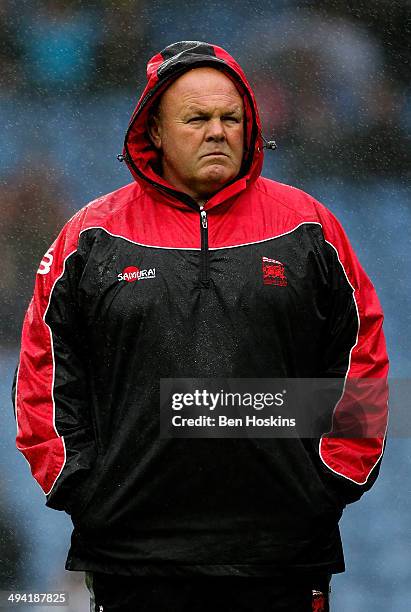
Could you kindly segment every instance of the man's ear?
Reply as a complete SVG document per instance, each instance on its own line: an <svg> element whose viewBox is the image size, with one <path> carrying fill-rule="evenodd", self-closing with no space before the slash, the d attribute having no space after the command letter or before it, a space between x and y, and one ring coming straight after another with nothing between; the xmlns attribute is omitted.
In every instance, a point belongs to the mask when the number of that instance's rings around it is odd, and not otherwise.
<svg viewBox="0 0 411 612"><path fill-rule="evenodd" d="M158 113L154 114L151 114L149 118L147 126L149 137L156 149L161 149L162 140L161 137L161 127L159 115Z"/></svg>

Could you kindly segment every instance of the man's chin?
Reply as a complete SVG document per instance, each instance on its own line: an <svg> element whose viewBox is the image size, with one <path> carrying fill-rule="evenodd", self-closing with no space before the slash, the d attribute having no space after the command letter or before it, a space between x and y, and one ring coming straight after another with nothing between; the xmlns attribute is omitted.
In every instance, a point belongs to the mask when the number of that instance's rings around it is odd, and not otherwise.
<svg viewBox="0 0 411 612"><path fill-rule="evenodd" d="M211 193L216 191L222 188L226 184L235 178L234 174L226 171L226 169L221 166L211 169L200 179L199 183L204 187L204 191Z"/></svg>

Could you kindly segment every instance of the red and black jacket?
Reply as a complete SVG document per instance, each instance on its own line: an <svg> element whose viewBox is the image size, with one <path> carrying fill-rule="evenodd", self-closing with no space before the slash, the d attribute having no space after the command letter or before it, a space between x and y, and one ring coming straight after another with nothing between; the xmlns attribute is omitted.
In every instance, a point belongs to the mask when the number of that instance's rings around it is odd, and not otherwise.
<svg viewBox="0 0 411 612"><path fill-rule="evenodd" d="M371 438L273 439L159 439L159 378L386 378L388 366L379 301L336 218L318 202L298 189L260 177L263 156L260 124L254 96L241 69L223 49L195 41L174 44L148 62L148 84L131 119L123 153L136 181L83 207L66 225L40 264L34 295L25 317L15 395L17 446L29 462L33 475L47 495L47 506L70 512L75 527L66 568L135 574L154 573L270 574L288 569L322 569L335 573L344 569L338 524L344 505L358 498L375 480L383 450L383 435ZM247 138L241 175L214 195L201 210L189 196L176 191L158 175L158 157L146 134L148 110L170 82L190 67L213 66L232 78L244 98ZM263 257L280 262L286 283L264 283ZM378 411L385 417L385 397ZM146 270L144 281L136 272Z"/></svg>

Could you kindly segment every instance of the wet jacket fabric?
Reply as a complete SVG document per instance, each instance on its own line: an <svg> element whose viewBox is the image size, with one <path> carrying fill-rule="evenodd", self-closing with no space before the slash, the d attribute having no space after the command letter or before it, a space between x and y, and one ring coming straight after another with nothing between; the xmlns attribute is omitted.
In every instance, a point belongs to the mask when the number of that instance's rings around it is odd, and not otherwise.
<svg viewBox="0 0 411 612"><path fill-rule="evenodd" d="M47 497L47 506L71 513L74 529L66 569L136 574L268 575L291 569L340 572L344 567L338 524L345 504L357 500L376 478L383 449L383 436L363 439L160 439L159 434L159 378L271 378L292 377L384 378L388 365L382 328L382 311L372 285L361 267L340 224L326 208L305 192L260 176L263 157L261 131L254 96L240 67L223 49L203 43L184 42L172 45L148 62L148 82L129 124L123 153L135 181L88 204L68 222L39 265L33 297L25 317L15 392L18 446ZM246 135L244 160L239 176L208 200L202 212L193 200L166 183L159 174L159 159L147 136L146 124L150 107L173 79L189 68L203 65L216 67L232 79L244 98ZM276 264L267 273L267 262Z"/></svg>

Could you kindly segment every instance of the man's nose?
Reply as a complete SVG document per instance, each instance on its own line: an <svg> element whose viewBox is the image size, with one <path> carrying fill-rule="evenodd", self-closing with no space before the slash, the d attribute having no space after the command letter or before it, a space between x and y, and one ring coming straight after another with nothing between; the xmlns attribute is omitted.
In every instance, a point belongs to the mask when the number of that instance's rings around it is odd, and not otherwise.
<svg viewBox="0 0 411 612"><path fill-rule="evenodd" d="M207 127L206 137L206 141L222 141L226 139L225 132L223 122L219 119L216 118L209 121Z"/></svg>

